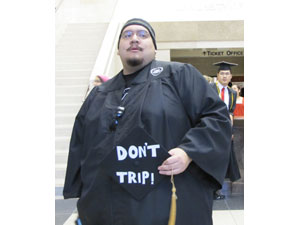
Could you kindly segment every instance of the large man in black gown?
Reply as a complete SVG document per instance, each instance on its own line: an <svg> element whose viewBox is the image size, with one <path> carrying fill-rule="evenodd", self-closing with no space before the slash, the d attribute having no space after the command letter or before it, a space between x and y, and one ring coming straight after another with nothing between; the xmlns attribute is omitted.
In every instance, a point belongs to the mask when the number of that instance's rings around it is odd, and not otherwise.
<svg viewBox="0 0 300 225"><path fill-rule="evenodd" d="M212 225L212 215L213 190L221 187L224 179L229 159L231 135L231 125L226 106L206 81L198 70L188 64L169 62L155 61L156 48L155 31L148 22L135 18L126 22L121 31L118 46L118 53L123 65L123 70L112 79L100 86L93 89L81 108L76 118L71 138L67 170L63 194L65 198L79 198L77 205L79 217L83 225L166 225L169 218L171 191L170 175L174 174L174 179L177 191L177 204L176 225Z"/></svg>

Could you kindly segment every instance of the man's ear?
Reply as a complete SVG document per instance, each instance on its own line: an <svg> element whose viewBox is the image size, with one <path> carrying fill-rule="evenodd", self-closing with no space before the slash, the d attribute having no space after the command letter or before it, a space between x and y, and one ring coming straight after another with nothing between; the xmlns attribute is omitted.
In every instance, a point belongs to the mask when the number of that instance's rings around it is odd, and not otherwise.
<svg viewBox="0 0 300 225"><path fill-rule="evenodd" d="M121 55L119 53L119 48L117 51L117 55Z"/></svg>

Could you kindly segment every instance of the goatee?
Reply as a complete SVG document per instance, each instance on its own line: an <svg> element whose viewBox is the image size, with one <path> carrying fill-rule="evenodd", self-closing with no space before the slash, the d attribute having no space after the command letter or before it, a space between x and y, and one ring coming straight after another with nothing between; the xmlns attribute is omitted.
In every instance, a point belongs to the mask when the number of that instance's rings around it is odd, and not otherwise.
<svg viewBox="0 0 300 225"><path fill-rule="evenodd" d="M127 59L127 63L128 65L133 67L141 65L143 63L143 59Z"/></svg>

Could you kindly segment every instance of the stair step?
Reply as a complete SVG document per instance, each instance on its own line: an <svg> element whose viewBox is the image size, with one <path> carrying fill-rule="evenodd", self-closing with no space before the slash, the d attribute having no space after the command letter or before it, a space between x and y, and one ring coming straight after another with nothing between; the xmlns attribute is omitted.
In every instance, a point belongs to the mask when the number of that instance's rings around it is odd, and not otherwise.
<svg viewBox="0 0 300 225"><path fill-rule="evenodd" d="M94 44L98 45L103 40L98 40L101 39L103 35L102 34L99 38L99 35L94 35L83 37L77 38L79 37L75 37L72 35L73 36L68 36L63 39L60 41L58 46L57 47L62 45L66 45L68 46L70 44L75 43L87 45Z"/></svg>
<svg viewBox="0 0 300 225"><path fill-rule="evenodd" d="M71 48L67 48L66 47L62 48L56 49L56 56L63 55L70 56L83 54L84 55L94 55L96 57L98 53L99 49L100 48L90 49L83 49Z"/></svg>
<svg viewBox="0 0 300 225"><path fill-rule="evenodd" d="M68 154L64 155L55 155L55 163L62 164L68 165L67 164Z"/></svg>
<svg viewBox="0 0 300 225"><path fill-rule="evenodd" d="M81 77L89 77L91 72L90 68L89 70L85 70L71 71L70 70L64 71L56 71L55 74L56 78L65 77L70 77L74 78Z"/></svg>
<svg viewBox="0 0 300 225"><path fill-rule="evenodd" d="M95 63L97 56L97 54L87 54L78 56L78 54L57 54L55 57L55 64L62 63L82 63L80 62L87 63Z"/></svg>
<svg viewBox="0 0 300 225"><path fill-rule="evenodd" d="M67 166L65 165L67 164L55 163L55 169L66 169Z"/></svg>
<svg viewBox="0 0 300 225"><path fill-rule="evenodd" d="M88 85L80 85L76 86L56 86L55 88L55 92L56 96L61 95L79 95L84 96L88 88Z"/></svg>
<svg viewBox="0 0 300 225"><path fill-rule="evenodd" d="M55 137L66 136L71 136L72 131L73 127L74 126L66 125L56 125L55 130Z"/></svg>
<svg viewBox="0 0 300 225"><path fill-rule="evenodd" d="M90 62L86 63L80 62L82 63L56 63L55 65L55 69L58 70L69 70L67 69L76 70L88 70L92 68L93 68L94 64L94 62Z"/></svg>
<svg viewBox="0 0 300 225"><path fill-rule="evenodd" d="M55 73L60 72L69 73L73 73L78 72L83 70L79 69L59 69L61 70L56 70ZM89 75L92 71L92 69L88 71Z"/></svg>
<svg viewBox="0 0 300 225"><path fill-rule="evenodd" d="M106 32L106 28L104 32L102 29L80 29L78 28L74 29L70 29L66 28L64 35L64 39L65 38L71 37L82 38L90 36L103 36L103 33Z"/></svg>
<svg viewBox="0 0 300 225"><path fill-rule="evenodd" d="M56 95L55 102L57 104L62 104L79 103L83 103L84 99L84 95Z"/></svg>
<svg viewBox="0 0 300 225"><path fill-rule="evenodd" d="M75 113L59 113L55 112L55 124L58 125L73 125L75 120L75 118L77 114L77 112Z"/></svg>
<svg viewBox="0 0 300 225"><path fill-rule="evenodd" d="M64 39L61 43L60 41L60 45L56 46L56 50L57 49L64 47L68 47L85 48L94 48L102 44L99 41L99 37L97 36L93 36L95 37L79 38L81 39L75 38L77 39L72 38L66 39L68 40Z"/></svg>
<svg viewBox="0 0 300 225"><path fill-rule="evenodd" d="M55 140L55 149L57 150L59 149L61 151L68 151L69 147L69 143L70 143L71 136L58 136L60 137L56 137Z"/></svg>
<svg viewBox="0 0 300 225"><path fill-rule="evenodd" d="M70 77L66 77L56 78L55 81L55 85L58 86L64 86L68 85L71 86L76 85L74 86L79 85L88 85L89 83L89 78L86 76L78 77L74 77L68 76Z"/></svg>
<svg viewBox="0 0 300 225"><path fill-rule="evenodd" d="M69 114L67 113L71 114L70 113L74 115L78 113L79 110L82 105L83 104L56 104L55 107L55 113L64 114Z"/></svg>
<svg viewBox="0 0 300 225"><path fill-rule="evenodd" d="M96 59L98 52L94 51L86 52L81 52L77 54L73 54L73 52L71 55L69 51L61 51L60 49L60 52L56 52L55 56L56 58L63 57L92 57Z"/></svg>
<svg viewBox="0 0 300 225"><path fill-rule="evenodd" d="M56 178L55 181L55 186L57 187L61 187L59 186L63 187L64 185L64 180L66 179L62 178L58 178L60 179Z"/></svg>
<svg viewBox="0 0 300 225"><path fill-rule="evenodd" d="M59 46L56 47L56 51L59 52L63 51L61 50L66 50L70 53L75 52L79 52L83 51L84 52L88 51L93 52L97 52L99 49L100 45L99 43L81 44L74 42L72 42L67 45Z"/></svg>
<svg viewBox="0 0 300 225"><path fill-rule="evenodd" d="M90 29L95 28L100 29L102 27L107 27L108 25L108 23L69 23L67 27L69 29L79 28L86 29Z"/></svg>
<svg viewBox="0 0 300 225"><path fill-rule="evenodd" d="M55 178L58 179L65 179L66 171L66 169L56 169L55 172Z"/></svg>

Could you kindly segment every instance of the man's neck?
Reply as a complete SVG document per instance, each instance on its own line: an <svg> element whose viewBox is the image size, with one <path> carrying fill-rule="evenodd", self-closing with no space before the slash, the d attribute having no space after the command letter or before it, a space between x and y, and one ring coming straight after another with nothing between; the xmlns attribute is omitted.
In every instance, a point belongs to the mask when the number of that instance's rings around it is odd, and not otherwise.
<svg viewBox="0 0 300 225"><path fill-rule="evenodd" d="M227 84L225 85L223 84L218 81L217 81L219 85L223 87L227 87L229 85Z"/></svg>
<svg viewBox="0 0 300 225"><path fill-rule="evenodd" d="M135 72L143 68L145 65L138 65L140 66L132 67L125 67L124 65L123 70L123 75L133 74Z"/></svg>
<svg viewBox="0 0 300 225"><path fill-rule="evenodd" d="M131 74L142 69L143 68L153 61L155 59L150 60L152 61L145 62L137 66L130 66L126 64L123 64L123 75L126 75Z"/></svg>

